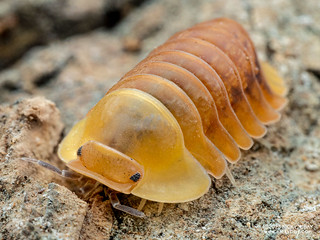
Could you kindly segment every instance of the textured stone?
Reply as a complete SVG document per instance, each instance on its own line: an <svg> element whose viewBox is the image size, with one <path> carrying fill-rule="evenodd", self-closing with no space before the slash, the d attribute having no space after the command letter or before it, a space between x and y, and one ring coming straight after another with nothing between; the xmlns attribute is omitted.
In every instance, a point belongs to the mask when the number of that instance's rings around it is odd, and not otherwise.
<svg viewBox="0 0 320 240"><path fill-rule="evenodd" d="M1 238L31 238L68 237L59 219L67 219L76 210L78 227L72 224L69 237L76 240L80 234L82 239L285 239L319 239L320 181L319 171L310 171L309 164L320 165L320 123L319 116L320 102L319 59L318 48L320 43L319 34L319 1L291 1L227 0L207 1L187 0L183 1L155 0L150 1L133 11L111 31L101 29L33 49L15 64L0 73L0 102L11 102L36 95L44 95L59 106L66 131L92 107L120 77L136 64L152 49L160 44L176 32L201 21L221 16L230 17L240 22L249 32L257 48L259 56L276 67L289 87L289 105L284 109L281 121L269 127L266 137L259 139L251 150L243 151L242 158L237 164L230 167L237 182L236 188L225 178L215 181L209 192L198 200L179 204L166 204L161 216L156 215L158 203L148 202L143 210L149 218L139 219L113 209L102 192L92 196L86 204L60 184L75 190L81 186L69 183L46 170L15 160L20 156L30 156L49 161L53 164L62 167L53 150L60 138L61 126L56 117L57 111L38 114L29 104L31 100L24 100L16 105L0 107L0 137L1 174L0 193L2 214L0 220ZM136 208L141 200L136 197L120 194L120 202ZM22 139L19 132L28 133L32 130L39 134L38 138L28 138L29 143ZM29 199L18 220L15 215L25 198ZM36 221L28 221L37 217L52 230L41 229ZM14 26L15 20L9 17L6 21L8 26ZM51 196L56 197L56 205L51 206L49 200ZM61 204L66 206L63 212L55 212ZM17 231L13 228L18 221L23 227ZM41 121L50 121L48 127L42 126ZM37 209L27 216L28 209ZM48 104L39 109L51 109ZM67 11L82 12L76 8ZM54 123L59 123L54 132ZM34 105L40 106L38 99ZM73 201L74 209L69 207ZM45 80L39 85L39 79ZM52 181L57 183L47 185Z"/></svg>

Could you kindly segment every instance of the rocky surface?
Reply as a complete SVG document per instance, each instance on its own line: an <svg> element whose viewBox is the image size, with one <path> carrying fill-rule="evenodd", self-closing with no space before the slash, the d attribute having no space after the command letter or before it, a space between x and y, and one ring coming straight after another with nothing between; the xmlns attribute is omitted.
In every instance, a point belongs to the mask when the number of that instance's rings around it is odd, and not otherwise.
<svg viewBox="0 0 320 240"><path fill-rule="evenodd" d="M138 1L122 1L117 6L109 8L112 1L78 1L38 0L34 1L6 1L0 2L0 65L2 69L0 76L0 239L221 239L320 239L320 56L320 18L318 1L279 0L265 1L252 0L182 1L158 0L148 1L136 8ZM156 215L158 203L148 202L144 210L148 219L138 219L111 208L107 197L101 192L86 198L75 195L72 191L79 192L80 182L67 181L45 169L20 160L23 157L31 157L47 161L59 167L65 168L56 155L56 148L61 138L77 120L81 119L86 113L122 75L135 65L152 49L163 42L175 32L199 22L221 16L230 17L240 22L249 32L257 48L260 58L269 61L277 68L289 86L289 103L283 112L282 120L268 128L267 136L257 141L252 149L243 153L241 161L231 167L238 186L232 186L226 178L216 181L208 193L196 201L180 204L166 204L161 216ZM133 196L119 195L121 202L132 207L138 207L139 199ZM104 22L105 18L114 20L113 28Z"/></svg>
<svg viewBox="0 0 320 240"><path fill-rule="evenodd" d="M90 31L100 27L111 28L115 25L133 9L144 0L121 0L117 1L107 0L93 0L89 1L83 0L36 0L30 1L10 0L10 1L0 1L0 68L3 68L17 59L32 46L45 44L53 40L63 39L69 36Z"/></svg>

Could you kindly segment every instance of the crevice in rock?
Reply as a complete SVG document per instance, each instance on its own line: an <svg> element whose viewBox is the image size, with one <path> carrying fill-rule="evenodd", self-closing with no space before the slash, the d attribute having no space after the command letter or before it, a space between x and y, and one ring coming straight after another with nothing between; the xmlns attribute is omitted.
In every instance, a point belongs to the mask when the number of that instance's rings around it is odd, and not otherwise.
<svg viewBox="0 0 320 240"><path fill-rule="evenodd" d="M266 51L265 49L266 55L268 60L271 61L273 57L276 52L273 48L272 49L271 42L269 41L267 41L266 46Z"/></svg>
<svg viewBox="0 0 320 240"><path fill-rule="evenodd" d="M57 78L58 76L66 66L69 62L72 57L70 57L62 64L56 68L54 69L50 72L45 73L35 80L34 83L36 86L37 87L42 87L48 84L53 80Z"/></svg>
<svg viewBox="0 0 320 240"><path fill-rule="evenodd" d="M320 80L320 69L306 69L306 71L310 73L316 77L319 82Z"/></svg>

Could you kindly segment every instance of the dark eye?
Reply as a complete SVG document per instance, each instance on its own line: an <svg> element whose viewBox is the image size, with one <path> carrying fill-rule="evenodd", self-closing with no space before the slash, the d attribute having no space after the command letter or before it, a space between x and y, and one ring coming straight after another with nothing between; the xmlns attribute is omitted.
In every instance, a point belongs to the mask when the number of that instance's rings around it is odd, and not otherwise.
<svg viewBox="0 0 320 240"><path fill-rule="evenodd" d="M130 177L131 180L135 182L136 182L140 179L141 175L141 174L137 172L138 173L136 173Z"/></svg>
<svg viewBox="0 0 320 240"><path fill-rule="evenodd" d="M82 147L84 146L81 146L77 151L77 156L81 156L82 151Z"/></svg>

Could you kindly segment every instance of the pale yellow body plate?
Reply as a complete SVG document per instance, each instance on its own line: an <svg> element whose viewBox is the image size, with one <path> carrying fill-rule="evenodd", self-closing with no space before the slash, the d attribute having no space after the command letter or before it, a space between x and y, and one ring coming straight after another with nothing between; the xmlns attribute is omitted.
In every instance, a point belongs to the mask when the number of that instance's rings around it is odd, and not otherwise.
<svg viewBox="0 0 320 240"><path fill-rule="evenodd" d="M144 167L144 176L131 193L139 197L159 202L175 203L189 201L199 198L207 192L210 186L211 182L210 178L203 167L199 163L189 152L185 147L182 132L176 120L170 112L164 107L162 103L150 95L141 91L133 89L120 89L109 94L102 98L96 106L88 113L87 117L76 124L60 145L58 153L61 159L67 163L77 159L77 152L78 148L88 141L93 140L113 148L135 160ZM107 185L108 181L104 182L100 175L95 177L93 174L85 174L85 170L82 168L81 173L97 180ZM71 168L76 171L77 169Z"/></svg>

